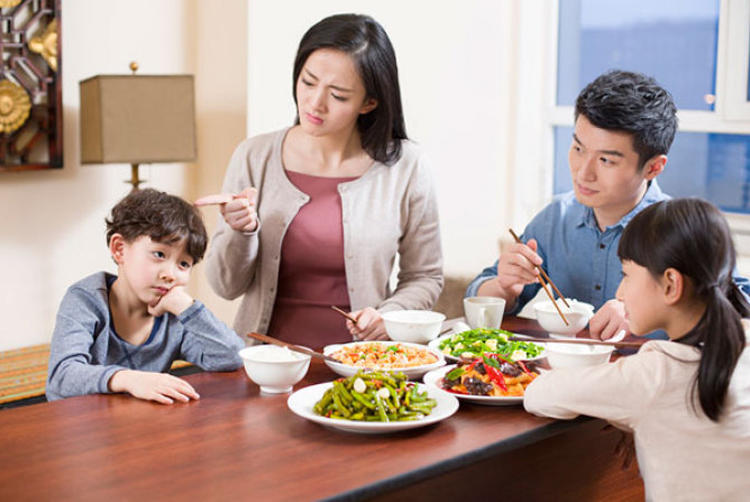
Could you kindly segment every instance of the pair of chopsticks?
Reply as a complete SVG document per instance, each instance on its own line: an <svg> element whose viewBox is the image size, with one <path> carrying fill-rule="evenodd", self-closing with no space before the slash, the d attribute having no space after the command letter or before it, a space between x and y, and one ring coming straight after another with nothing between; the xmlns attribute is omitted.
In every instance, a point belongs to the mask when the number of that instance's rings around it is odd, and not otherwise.
<svg viewBox="0 0 750 502"><path fill-rule="evenodd" d="M639 347L645 342L622 341L594 340L596 339L582 338L558 339L553 338L517 337L509 337L508 341L529 342L542 344L551 343L577 344L580 345L598 345L622 347Z"/></svg>
<svg viewBox="0 0 750 502"><path fill-rule="evenodd" d="M540 265L535 265L537 272L537 279L544 289L566 326L570 324L569 323L557 303L553 295L545 282L545 279L549 283L565 305L566 307L570 308L570 306L567 302L562 294ZM522 244L523 243L511 227L509 231L517 243Z"/></svg>
<svg viewBox="0 0 750 502"><path fill-rule="evenodd" d="M338 363L342 362L330 356L315 351L306 347L301 346L289 343L258 333L249 333L246 335L250 338L263 342L289 348L290 350L328 361Z"/></svg>

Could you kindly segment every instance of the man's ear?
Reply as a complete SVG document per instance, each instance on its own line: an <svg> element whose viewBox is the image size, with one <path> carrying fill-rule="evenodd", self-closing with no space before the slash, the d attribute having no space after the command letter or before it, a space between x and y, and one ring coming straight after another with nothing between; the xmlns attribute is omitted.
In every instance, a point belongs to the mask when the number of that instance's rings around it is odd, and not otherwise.
<svg viewBox="0 0 750 502"><path fill-rule="evenodd" d="M360 114L366 114L377 108L378 104L377 100L373 98L366 98L361 108L360 109Z"/></svg>
<svg viewBox="0 0 750 502"><path fill-rule="evenodd" d="M668 305L673 305L681 300L685 292L685 278L683 274L674 268L667 268L662 275L661 283L665 301Z"/></svg>
<svg viewBox="0 0 750 502"><path fill-rule="evenodd" d="M643 170L644 179L649 181L653 179L663 172L667 161L667 155L656 155L648 160L644 165Z"/></svg>
<svg viewBox="0 0 750 502"><path fill-rule="evenodd" d="M121 264L125 246L126 242L123 236L118 233L114 233L111 237L109 243L109 247L111 255L113 260L117 265Z"/></svg>

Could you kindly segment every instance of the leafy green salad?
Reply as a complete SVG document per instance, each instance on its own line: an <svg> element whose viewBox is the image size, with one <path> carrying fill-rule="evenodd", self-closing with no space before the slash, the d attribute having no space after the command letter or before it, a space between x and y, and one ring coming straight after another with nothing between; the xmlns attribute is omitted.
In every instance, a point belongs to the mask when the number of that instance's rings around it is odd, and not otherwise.
<svg viewBox="0 0 750 502"><path fill-rule="evenodd" d="M514 361L530 359L537 357L544 351L543 347L531 342L509 341L509 337L514 336L511 332L500 329L484 329L480 328L457 333L443 339L438 346L442 353L454 357L477 358L486 353L498 354Z"/></svg>

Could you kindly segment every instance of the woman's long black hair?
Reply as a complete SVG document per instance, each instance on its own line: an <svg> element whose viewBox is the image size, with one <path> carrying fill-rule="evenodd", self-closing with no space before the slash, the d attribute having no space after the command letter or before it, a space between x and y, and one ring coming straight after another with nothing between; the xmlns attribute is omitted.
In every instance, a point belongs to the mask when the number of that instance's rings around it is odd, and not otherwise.
<svg viewBox="0 0 750 502"><path fill-rule="evenodd" d="M300 42L293 69L293 93L295 104L297 104L296 85L303 67L309 56L316 50L324 48L336 49L351 55L365 88L367 97L377 100L377 107L370 112L359 116L357 123L363 149L376 161L391 164L401 157L401 140L407 138L403 115L395 52L383 27L369 16L353 14L340 14L328 17L313 25L305 34ZM295 121L299 124L299 116Z"/></svg>
<svg viewBox="0 0 750 502"><path fill-rule="evenodd" d="M746 338L740 319L750 316L750 305L732 279L736 256L728 224L717 208L704 200L693 198L684 198L658 202L645 209L633 218L623 232L618 249L619 259L631 261L648 269L655 278L660 278L666 269L674 268L690 280L698 298L707 304L705 313L693 329L677 341L694 345L702 351L696 378L693 383L691 395L697 390L701 408L711 420L718 421L721 415L731 377L737 362L746 344Z"/></svg>

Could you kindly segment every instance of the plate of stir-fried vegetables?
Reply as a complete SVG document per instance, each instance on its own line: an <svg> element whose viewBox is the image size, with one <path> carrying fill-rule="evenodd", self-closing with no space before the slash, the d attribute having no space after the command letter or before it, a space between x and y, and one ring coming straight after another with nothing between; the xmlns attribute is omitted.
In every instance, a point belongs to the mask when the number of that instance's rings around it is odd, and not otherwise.
<svg viewBox="0 0 750 502"><path fill-rule="evenodd" d="M428 425L442 420L452 415L458 409L458 402L455 397L443 392L437 392L424 385L408 381L405 375L401 373L359 371L351 377L338 379L334 381L305 387L293 393L287 401L288 407L296 414L311 421L331 427L351 432L368 433L386 433Z"/></svg>
<svg viewBox="0 0 750 502"><path fill-rule="evenodd" d="M472 360L462 360L459 364L446 366L423 375L425 384L451 393L460 399L482 404L497 405L510 405L522 403L525 389L540 373L535 361L512 361L496 354L488 353Z"/></svg>
<svg viewBox="0 0 750 502"><path fill-rule="evenodd" d="M442 353L445 358L450 361L457 361L462 358L467 359L473 359L485 354L496 354L502 357L513 361L522 360L529 360L544 357L544 345L532 342L510 341L509 337L520 338L524 337L501 329L486 329L480 328L442 336L430 342L428 346Z"/></svg>

